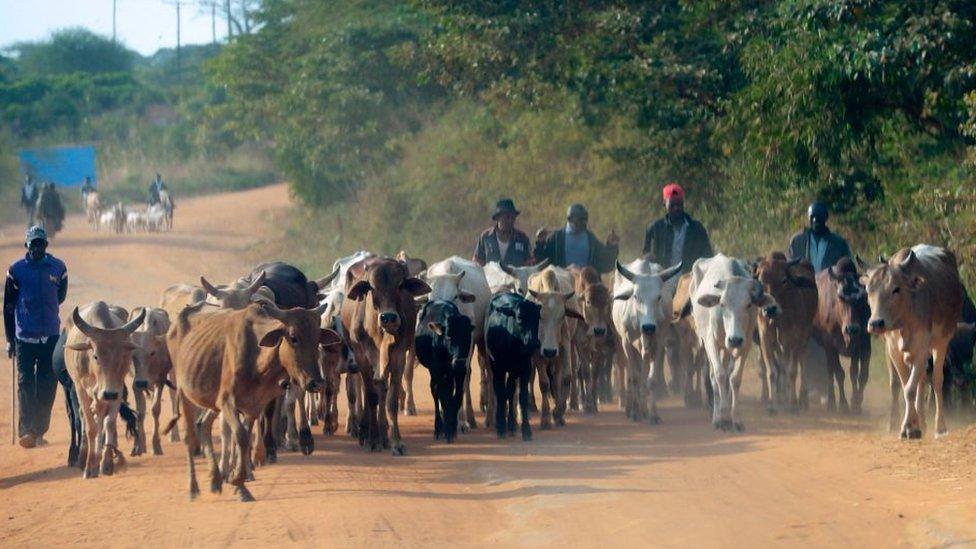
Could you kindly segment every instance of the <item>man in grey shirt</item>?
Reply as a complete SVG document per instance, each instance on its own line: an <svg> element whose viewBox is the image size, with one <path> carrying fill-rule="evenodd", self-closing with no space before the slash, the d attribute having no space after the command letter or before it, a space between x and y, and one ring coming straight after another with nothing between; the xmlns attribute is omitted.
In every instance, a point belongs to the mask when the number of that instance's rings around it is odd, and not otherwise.
<svg viewBox="0 0 976 549"><path fill-rule="evenodd" d="M582 204L572 204L567 211L567 222L565 227L550 233L544 228L537 232L534 254L536 261L547 259L554 265L560 267L574 266L579 267L591 266L601 273L610 272L614 267L619 251L619 239L613 230L611 231L605 243L600 241L588 227L588 212Z"/></svg>

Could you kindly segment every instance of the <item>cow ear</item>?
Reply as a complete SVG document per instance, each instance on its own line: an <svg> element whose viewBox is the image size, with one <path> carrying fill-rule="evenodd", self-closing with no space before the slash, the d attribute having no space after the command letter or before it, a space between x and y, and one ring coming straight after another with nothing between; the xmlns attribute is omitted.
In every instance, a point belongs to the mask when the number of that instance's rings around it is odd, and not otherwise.
<svg viewBox="0 0 976 549"><path fill-rule="evenodd" d="M476 296L470 293L461 291L458 297L461 302L466 303L472 303L476 301Z"/></svg>
<svg viewBox="0 0 976 549"><path fill-rule="evenodd" d="M697 302L700 306L708 308L713 307L719 304L720 300L720 296L713 294L704 294L698 298Z"/></svg>
<svg viewBox="0 0 976 549"><path fill-rule="evenodd" d="M918 290L924 286L927 280L921 276L915 275L911 277L908 286L909 290L914 292Z"/></svg>
<svg viewBox="0 0 976 549"><path fill-rule="evenodd" d="M320 329L319 340L319 344L324 348L342 344L344 342L339 334L330 329Z"/></svg>
<svg viewBox="0 0 976 549"><path fill-rule="evenodd" d="M431 288L427 283L420 279L415 277L410 277L403 281L402 288L413 297L415 297L426 294L431 292Z"/></svg>
<svg viewBox="0 0 976 549"><path fill-rule="evenodd" d="M366 295L371 289L369 281L364 280L360 280L351 287L347 293L347 297L355 301L360 301L364 299Z"/></svg>
<svg viewBox="0 0 976 549"><path fill-rule="evenodd" d="M755 305L760 308L763 309L774 306L778 306L776 300L770 295L766 293L763 293L756 302Z"/></svg>
<svg viewBox="0 0 976 549"><path fill-rule="evenodd" d="M65 346L68 350L69 349L76 351L87 351L92 349L92 344L88 341L83 341L85 342L69 344Z"/></svg>
<svg viewBox="0 0 976 549"><path fill-rule="evenodd" d="M428 322L428 328L439 337L444 335L444 327L436 322Z"/></svg>
<svg viewBox="0 0 976 549"><path fill-rule="evenodd" d="M259 345L263 347L276 347L285 334L284 328L276 328L262 335Z"/></svg>
<svg viewBox="0 0 976 549"><path fill-rule="evenodd" d="M570 318L574 318L585 322L585 318L578 312L572 309L566 309L565 312L565 316Z"/></svg>
<svg viewBox="0 0 976 549"><path fill-rule="evenodd" d="M692 304L689 298L682 307L680 311L674 316L677 317L673 320L677 321L683 319L692 313Z"/></svg>
<svg viewBox="0 0 976 549"><path fill-rule="evenodd" d="M790 275L787 277L789 283L794 286L798 288L816 288L816 284L811 280L804 276L796 276Z"/></svg>

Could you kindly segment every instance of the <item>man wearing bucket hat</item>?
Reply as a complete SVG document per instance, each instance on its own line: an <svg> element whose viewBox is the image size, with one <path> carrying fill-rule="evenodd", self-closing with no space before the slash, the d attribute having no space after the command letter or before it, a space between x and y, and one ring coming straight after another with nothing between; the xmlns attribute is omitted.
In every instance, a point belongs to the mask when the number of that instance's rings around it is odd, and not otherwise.
<svg viewBox="0 0 976 549"><path fill-rule="evenodd" d="M683 274L689 272L697 259L714 255L707 231L702 224L684 211L684 189L676 183L668 183L663 190L663 197L666 210L665 216L651 224L646 231L643 252L652 261L664 267L670 267L681 262Z"/></svg>
<svg viewBox="0 0 976 549"><path fill-rule="evenodd" d="M16 356L19 409L18 421L21 447L30 448L44 443L43 436L48 428L57 385L57 378L52 366L52 355L59 336L60 323L59 308L67 294L67 271L63 262L46 252L48 242L45 230L37 225L27 229L25 240L26 256L11 265L6 278L3 311L8 359Z"/></svg>
<svg viewBox="0 0 976 549"><path fill-rule="evenodd" d="M492 218L494 225L480 234L472 260L482 265L494 261L508 266L519 267L531 264L531 254L532 250L527 235L515 227L515 221L520 212L516 209L513 201L507 197L497 201Z"/></svg>

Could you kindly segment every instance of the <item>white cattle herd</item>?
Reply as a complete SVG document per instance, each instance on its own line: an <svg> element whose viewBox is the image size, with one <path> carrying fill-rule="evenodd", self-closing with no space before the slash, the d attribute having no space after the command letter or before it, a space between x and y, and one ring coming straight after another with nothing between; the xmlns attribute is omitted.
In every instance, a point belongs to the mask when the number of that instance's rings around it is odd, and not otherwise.
<svg viewBox="0 0 976 549"><path fill-rule="evenodd" d="M344 429L368 449L407 452L398 428L399 409L414 415L413 372L418 361L431 371L431 391L435 399L435 434L448 440L478 425L469 382L472 373L481 377L480 409L503 437L515 428L516 381L492 383L494 366L533 379L522 403L523 418L536 409L534 382L538 380L541 429L565 425L568 408L596 414L598 406L616 402L632 422L662 422L656 400L667 391L665 367L668 363L671 391L684 394L686 406L701 404L703 388L712 424L723 431L742 431L740 387L754 341L765 351L755 356L770 373L764 377L763 403L802 410L809 387L796 388L796 359L811 338L836 329L840 347L855 333L868 331L883 343L892 377L892 423L904 438L921 438L930 381L935 397L935 437L945 433L941 389L946 348L959 323L964 292L953 253L943 248L920 245L902 250L877 265L846 260L848 279L832 266L828 276L814 277L810 266L776 253L753 263L723 255L700 259L682 276L682 264L666 268L641 258L617 266L610 285L593 268L565 269L544 263L528 267L486 266L455 256L429 266L402 253L393 259L362 251L336 261L330 275L315 281L285 263L264 264L229 284L179 284L166 289L159 308L142 306L130 312L100 300L75 309L65 324L65 364L74 382L83 419L79 465L87 478L113 473L120 460L115 423L120 411L134 434L133 454L161 454L160 434L179 440L180 422L187 451L190 497L199 494L193 462L201 451L208 461L210 489L218 493L228 481L242 500L253 499L245 484L253 478L253 467L275 461L278 448L313 452L311 426L321 423L327 436L338 431L338 397L344 386L349 407ZM118 205L98 214L98 227L156 227L152 208L132 218ZM496 341L524 342L528 367L522 372L498 362L505 354ZM844 321L811 323L819 290L819 308L870 306L870 316L818 315ZM164 429L159 419L163 390L168 386L174 398L174 417ZM144 393L153 395L151 445L142 423L147 411ZM851 370L857 412L865 378ZM210 426L220 423L221 452L215 451ZM128 392L136 395L136 415L127 409ZM905 403L899 427L895 425L898 402ZM531 427L523 423L523 439L531 439Z"/></svg>
<svg viewBox="0 0 976 549"><path fill-rule="evenodd" d="M116 234L144 232L160 232L172 230L173 222L173 204L167 190L160 190L160 202L150 205L126 205L121 202L109 205L103 205L98 192L92 191L85 198L86 217L90 228L96 232L101 231L112 232Z"/></svg>

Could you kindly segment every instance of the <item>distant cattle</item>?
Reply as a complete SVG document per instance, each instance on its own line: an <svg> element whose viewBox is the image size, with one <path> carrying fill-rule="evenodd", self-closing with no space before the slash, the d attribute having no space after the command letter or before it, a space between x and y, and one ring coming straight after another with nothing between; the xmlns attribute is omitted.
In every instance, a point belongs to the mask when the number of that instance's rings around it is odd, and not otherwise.
<svg viewBox="0 0 976 549"><path fill-rule="evenodd" d="M802 363L811 335L818 304L818 293L812 265L798 258L789 261L782 252L774 252L770 256L760 259L755 266L755 277L762 283L765 293L771 296L779 306L760 310L758 316L758 328L760 348L767 372L763 372L763 398L769 410L788 408L794 412L807 405L807 390L800 376ZM798 376L800 380L799 395L797 389Z"/></svg>
<svg viewBox="0 0 976 549"><path fill-rule="evenodd" d="M394 455L402 455L407 450L401 439L398 422L399 393L407 349L413 346L415 333L416 309L414 298L430 293L430 287L420 279L410 276L405 264L389 258L371 258L352 265L347 272L345 298L341 310L343 330L360 370L365 394L364 411L359 434L360 442L374 451L392 447Z"/></svg>
<svg viewBox="0 0 976 549"><path fill-rule="evenodd" d="M819 302L814 323L813 337L826 353L828 372L828 408L833 409L835 405L835 396L833 388L835 380L838 387L841 410L845 412L849 409L855 413L861 413L865 386L868 380L872 344L866 327L870 315L865 288L860 283L855 263L845 256L835 265L818 273L816 278ZM850 408L845 394L845 375L838 356L850 358L850 378L852 389Z"/></svg>
<svg viewBox="0 0 976 549"><path fill-rule="evenodd" d="M533 357L541 346L538 335L542 307L519 294L505 292L495 295L490 301L485 330L486 348L491 371L495 400L495 427L499 437L514 433L516 427L514 394L518 388L522 440L530 440L532 435L529 419L529 396L532 392L531 379Z"/></svg>
<svg viewBox="0 0 976 549"><path fill-rule="evenodd" d="M743 430L743 425L737 414L738 392L757 321L757 310L766 310L770 313L775 313L776 301L764 291L762 283L754 279L743 261L719 254L713 257L697 260L693 266L690 290L691 314L710 364L710 377L714 398L712 409L712 421L714 426L723 430Z"/></svg>
<svg viewBox="0 0 976 549"><path fill-rule="evenodd" d="M890 425L894 429L897 416L897 388L894 381L895 373L901 383L906 408L900 432L902 438L920 438L923 432L926 395L927 366L930 356L933 364L931 382L935 397L935 437L946 433L943 411L943 369L949 342L955 333L962 309L963 291L955 255L945 248L921 244L900 251L879 266L862 265L871 313L868 328L870 333L883 337L892 376L892 402Z"/></svg>

